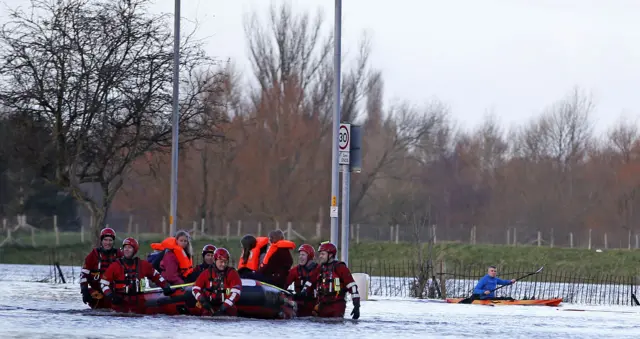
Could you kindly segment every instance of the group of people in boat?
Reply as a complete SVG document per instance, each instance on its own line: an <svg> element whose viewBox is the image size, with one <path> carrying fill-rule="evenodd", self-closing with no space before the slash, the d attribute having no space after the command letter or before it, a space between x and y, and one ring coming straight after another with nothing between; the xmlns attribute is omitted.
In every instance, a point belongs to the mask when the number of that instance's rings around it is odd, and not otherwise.
<svg viewBox="0 0 640 339"><path fill-rule="evenodd" d="M353 320L360 317L360 299L356 282L345 263L337 260L337 247L330 242L323 242L316 251L309 243L297 247L299 265L293 266L293 257L291 251L296 249L295 243L285 239L282 230L272 230L266 238L246 235L241 239L242 253L236 269L230 266L230 254L227 249L208 244L202 248L202 264L194 266L191 239L188 232L180 231L158 243L150 244L154 252L145 259L138 258L139 245L136 239L130 237L123 240L121 250L115 247L116 232L109 227L100 232L100 244L87 255L81 271L80 285L83 302L94 308L113 308L117 310L125 310L138 300L137 295L142 292L142 282L145 277L163 290L164 295L169 296L175 293L171 286L193 283L192 292L201 307L203 314L237 316L236 304L242 293L242 278L258 280L285 290L293 284L298 317L344 317L346 306L345 294L350 292L354 308L351 313Z"/></svg>

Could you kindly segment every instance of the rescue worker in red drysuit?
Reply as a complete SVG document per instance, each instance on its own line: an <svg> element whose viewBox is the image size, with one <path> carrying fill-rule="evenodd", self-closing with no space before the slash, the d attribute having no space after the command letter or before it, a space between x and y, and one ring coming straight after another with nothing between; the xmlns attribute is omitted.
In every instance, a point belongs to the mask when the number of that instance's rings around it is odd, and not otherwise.
<svg viewBox="0 0 640 339"><path fill-rule="evenodd" d="M136 257L139 247L138 242L133 238L127 238L123 240L122 249L124 256L113 263L102 276L101 283L104 296L114 305L113 308L120 312L134 311L136 313L144 313L144 298L138 297L138 293L141 292L141 285L140 280L146 277L162 288L164 295L170 296L173 292L169 284L152 266L148 261Z"/></svg>
<svg viewBox="0 0 640 339"><path fill-rule="evenodd" d="M313 285L311 275L317 265L313 260L315 256L315 250L310 244L303 244L298 248L299 256L299 264L290 270L286 282L286 286L290 286L293 282L294 286L295 295L294 299L298 305L297 310L297 317L310 317L316 304L315 286Z"/></svg>
<svg viewBox="0 0 640 339"><path fill-rule="evenodd" d="M348 291L351 295L354 308L351 314L353 319L358 319L360 315L360 299L357 285L350 271L344 262L338 261L335 258L337 251L336 246L330 242L323 242L318 249L319 262L320 264L313 273L314 277L314 281L318 298L318 303L314 310L314 316L323 317L344 317L346 306L345 296Z"/></svg>
<svg viewBox="0 0 640 339"><path fill-rule="evenodd" d="M257 272L257 276L262 277L261 280L278 287L282 289L286 289L286 282L289 271L293 264L293 258L290 251L296 248L295 243L284 239L284 233L280 230L274 230L269 233L269 247L264 257L260 262L260 266Z"/></svg>
<svg viewBox="0 0 640 339"><path fill-rule="evenodd" d="M208 244L203 247L202 251L202 255L203 263L195 267L192 273L187 277L186 281L195 282L201 273L206 270L211 266L215 264L214 253L217 248L213 244Z"/></svg>
<svg viewBox="0 0 640 339"><path fill-rule="evenodd" d="M239 300L242 290L242 281L235 268L228 267L230 256L229 252L224 248L218 248L214 254L215 264L200 274L193 286L192 291L195 298L203 308L203 314L216 316L220 315L237 316L237 308L235 304Z"/></svg>
<svg viewBox="0 0 640 339"><path fill-rule="evenodd" d="M80 285L83 302L94 308L110 308L111 304L103 297L100 281L101 276L115 260L123 256L122 250L113 247L116 236L116 232L111 228L104 228L100 233L100 246L93 249L85 258L81 272Z"/></svg>

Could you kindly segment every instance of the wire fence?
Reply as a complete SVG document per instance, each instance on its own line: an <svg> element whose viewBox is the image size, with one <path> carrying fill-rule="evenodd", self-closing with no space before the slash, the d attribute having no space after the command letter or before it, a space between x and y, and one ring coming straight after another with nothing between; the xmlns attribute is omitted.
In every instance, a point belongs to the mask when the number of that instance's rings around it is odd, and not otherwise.
<svg viewBox="0 0 640 339"><path fill-rule="evenodd" d="M406 261L396 264L386 261L363 261L352 262L350 269L354 273L365 273L369 275L369 294L373 296L388 297L445 299L450 298L465 298L470 296L477 281L486 274L486 267L477 265L445 265L441 262L437 262L430 268L420 263ZM496 291L496 297L511 297L515 299L543 299L562 298L564 303L591 305L611 305L640 306L634 296L638 287L638 277L633 276L595 275L583 275L566 271L543 270L538 273ZM79 267L69 266L62 268L58 263L61 255L53 249L49 254L49 264L48 277L41 277L36 281L56 283L79 283ZM519 267L499 272L499 277L506 280L515 279L536 271L539 267ZM196 259L194 264L199 264L200 260ZM233 259L230 266L235 266Z"/></svg>
<svg viewBox="0 0 640 339"><path fill-rule="evenodd" d="M370 294L376 296L409 298L426 297L439 299L452 298L465 298L470 296L478 280L486 274L486 266L471 265L447 266L446 270L441 269L446 266L439 262L434 265L433 271L425 272L424 266L411 261L402 262L399 266L382 261L376 265L363 261L351 264L351 272L362 272L370 275L369 286ZM496 291L496 297L511 297L515 299L541 299L562 298L564 303L594 305L616 305L639 306L634 298L638 285L637 276L585 275L564 271L543 270L538 273ZM536 271L540 267L521 267L507 270L499 273L499 277L506 280L515 279Z"/></svg>
<svg viewBox="0 0 640 339"><path fill-rule="evenodd" d="M384 241L394 243L424 241L431 239L435 242L452 242L474 244L486 244L527 245L551 247L602 249L640 249L640 233L627 229L602 230L582 229L573 232L550 229L541 230L536 227L508 227L500 230L490 225L483 226L473 225L424 225L420 227L402 224L376 224L354 223L350 226L349 237L352 242ZM223 238L238 237L246 234L265 235L272 229L282 229L289 238L295 238L307 241L330 238L330 227L328 223L299 221L287 221L281 222L246 220L209 221L205 219L179 223L180 228L188 230L195 237L216 237ZM90 230L91 219L82 219L71 225L60 220L55 216L40 218L21 215L14 217L0 217L0 247L16 243L24 245L40 246L48 234L54 234L48 237L55 240L57 245L66 240L59 234L66 234L68 239L77 242L86 242L91 240ZM161 217L154 220L130 214L110 216L106 226L114 228L118 232L130 234L149 234L168 235L168 227L167 218Z"/></svg>

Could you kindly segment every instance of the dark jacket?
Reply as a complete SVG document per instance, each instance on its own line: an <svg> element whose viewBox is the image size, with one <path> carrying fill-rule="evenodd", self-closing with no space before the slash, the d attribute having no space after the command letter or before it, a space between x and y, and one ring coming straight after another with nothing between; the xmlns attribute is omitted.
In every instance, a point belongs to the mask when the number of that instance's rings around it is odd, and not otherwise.
<svg viewBox="0 0 640 339"><path fill-rule="evenodd" d="M296 248L293 242L286 240L281 240L270 245L257 273L263 277L264 281L282 289L286 289L286 282L289 271L293 264L293 257L290 251Z"/></svg>

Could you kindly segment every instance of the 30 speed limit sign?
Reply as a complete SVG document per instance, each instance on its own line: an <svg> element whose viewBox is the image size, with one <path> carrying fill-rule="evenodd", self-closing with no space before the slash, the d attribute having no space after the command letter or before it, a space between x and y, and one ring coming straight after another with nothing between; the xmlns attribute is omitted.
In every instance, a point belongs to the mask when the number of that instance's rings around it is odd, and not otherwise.
<svg viewBox="0 0 640 339"><path fill-rule="evenodd" d="M350 124L340 124L338 136L339 156L338 161L339 165L349 165L350 161L350 145L351 133Z"/></svg>
<svg viewBox="0 0 640 339"><path fill-rule="evenodd" d="M347 124L341 123L339 129L338 137L338 141L339 151L342 152L349 152L350 150L350 124Z"/></svg>

